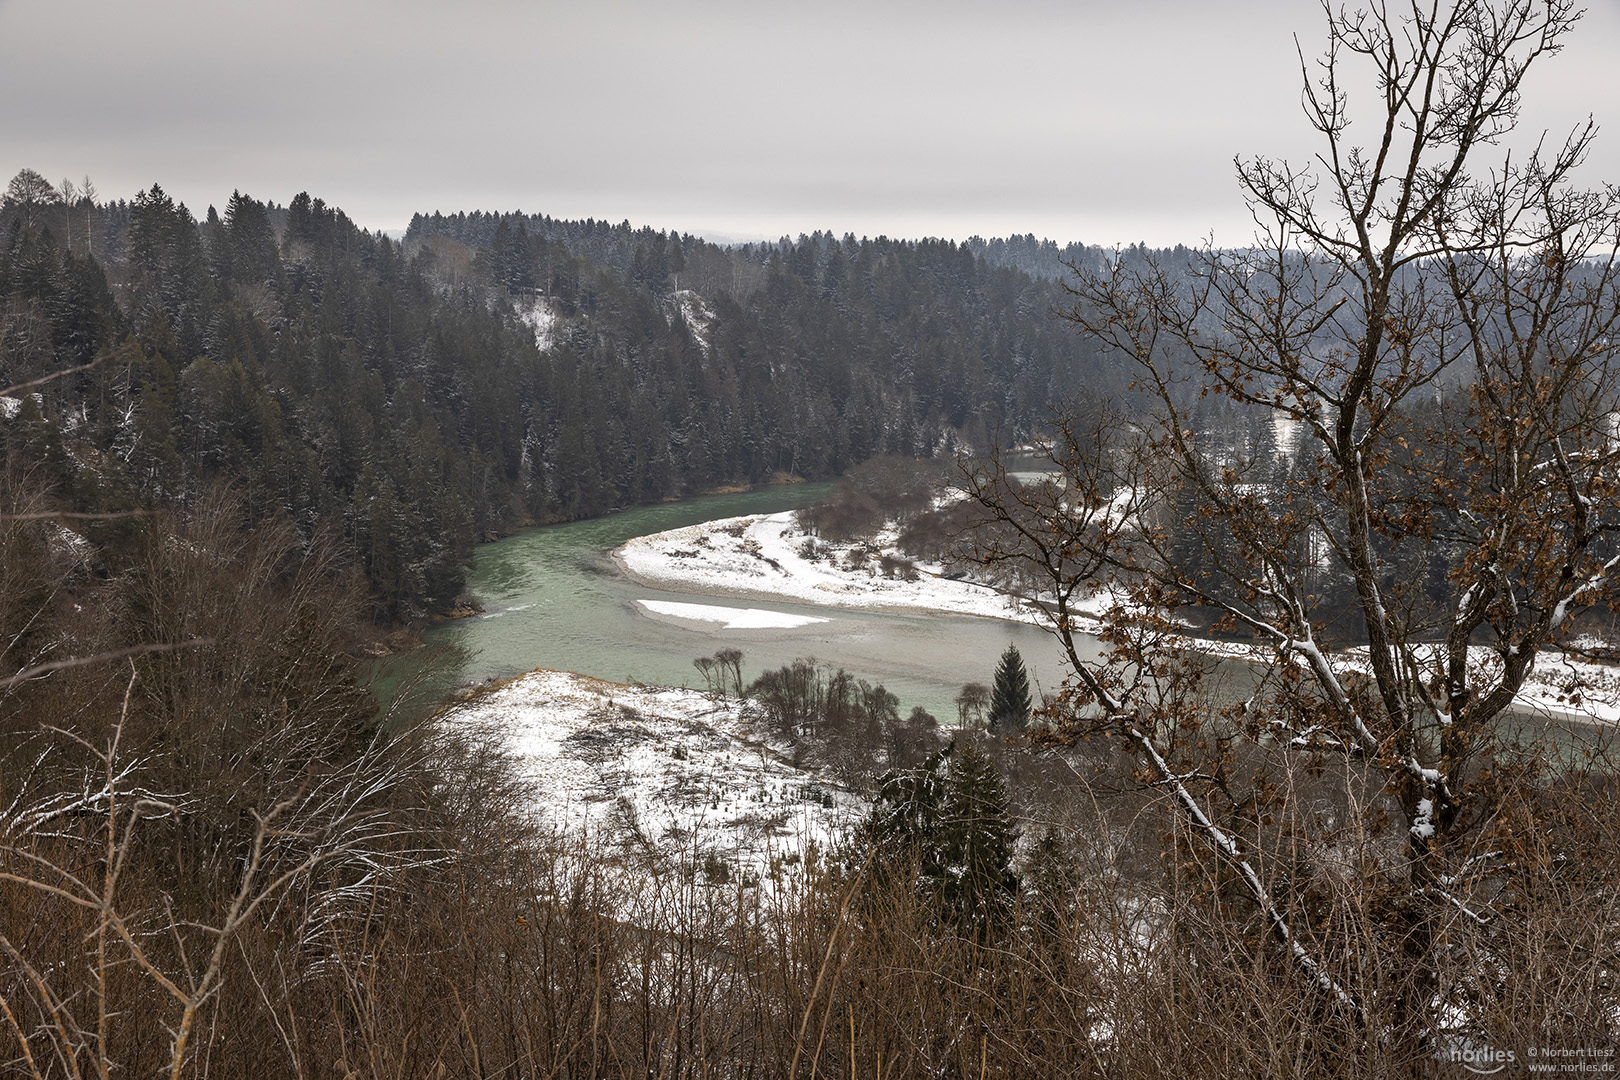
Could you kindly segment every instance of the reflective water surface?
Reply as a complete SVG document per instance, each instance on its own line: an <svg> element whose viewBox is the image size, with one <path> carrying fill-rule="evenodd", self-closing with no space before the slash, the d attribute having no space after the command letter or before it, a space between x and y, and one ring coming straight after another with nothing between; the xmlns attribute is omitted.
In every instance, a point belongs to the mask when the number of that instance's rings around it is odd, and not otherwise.
<svg viewBox="0 0 1620 1080"><path fill-rule="evenodd" d="M999 656L1009 643L1017 645L1038 688L1055 689L1065 670L1055 640L1039 628L992 619L945 615L901 615L643 588L622 575L608 554L631 538L724 517L788 510L823 497L832 484L779 485L742 493L705 496L624 511L597 519L529 529L478 549L469 585L486 610L480 615L436 627L427 634L428 644L447 647L448 659L422 691L427 697L459 685L509 677L537 668L568 670L617 682L703 686L692 660L730 646L742 650L745 680L797 658L810 656L887 687L900 698L902 715L918 704L947 724L956 718L955 698L964 682L990 683ZM1567 717L1522 712L1503 717L1503 729L1526 741L1547 740L1555 752L1582 757L1593 741L1613 745L1615 732ZM649 610L640 600L760 609L806 617L802 626L727 629L722 622L687 619ZM1243 665L1221 664L1224 679L1247 683ZM387 681L417 661L401 656Z"/></svg>
<svg viewBox="0 0 1620 1080"><path fill-rule="evenodd" d="M1053 689L1063 675L1056 643L1038 628L993 619L939 615L897 615L642 588L622 575L607 554L630 538L728 516L779 512L821 498L831 484L805 484L710 496L625 511L602 518L527 530L478 549L470 589L485 607L484 614L434 628L428 642L456 647L461 654L455 682L509 677L538 667L569 670L618 682L703 686L692 660L730 646L743 651L745 678L809 655L886 687L901 698L903 713L920 704L943 722L956 718L954 699L964 682L990 682L999 656L1010 642L1017 645L1036 684ZM795 627L727 630L720 622L690 620L652 612L637 600L693 602L740 609L762 608L824 620Z"/></svg>

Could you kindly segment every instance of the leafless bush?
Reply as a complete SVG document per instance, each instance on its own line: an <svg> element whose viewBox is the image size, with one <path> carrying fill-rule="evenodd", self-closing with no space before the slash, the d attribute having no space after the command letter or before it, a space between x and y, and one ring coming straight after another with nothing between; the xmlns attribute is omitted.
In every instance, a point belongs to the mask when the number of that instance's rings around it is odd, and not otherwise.
<svg viewBox="0 0 1620 1080"><path fill-rule="evenodd" d="M734 648L722 648L711 657L701 657L694 659L693 663L703 677L709 693L723 698L728 692L740 697L744 694L741 670L742 652Z"/></svg>
<svg viewBox="0 0 1620 1080"><path fill-rule="evenodd" d="M902 722L898 710L898 698L882 686L815 662L814 658L800 658L777 670L764 672L748 687L749 704L763 722L792 743L798 763L824 769L851 790L870 792L878 775L919 753L924 757L937 746L937 725L915 714Z"/></svg>
<svg viewBox="0 0 1620 1080"><path fill-rule="evenodd" d="M851 470L830 495L820 503L798 511L798 521L804 530L835 543L869 538L890 522L905 523L932 507L947 478L947 471L943 463L894 457L884 457L871 460Z"/></svg>

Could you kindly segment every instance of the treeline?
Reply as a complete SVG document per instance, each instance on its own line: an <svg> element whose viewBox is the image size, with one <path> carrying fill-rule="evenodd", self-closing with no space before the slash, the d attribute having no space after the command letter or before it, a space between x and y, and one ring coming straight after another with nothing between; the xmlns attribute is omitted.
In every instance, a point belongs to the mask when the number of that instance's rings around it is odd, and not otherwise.
<svg viewBox="0 0 1620 1080"><path fill-rule="evenodd" d="M1165 265L1186 266L1192 261L1193 251L1179 244L1167 249L1152 249L1141 243L1117 249L1072 242L1061 247L1051 239L1038 239L1032 234L987 239L977 236L968 237L963 246L991 265L1013 269L1039 280L1061 282L1077 269L1097 272L1112 264L1136 265L1150 258L1161 260Z"/></svg>
<svg viewBox="0 0 1620 1080"><path fill-rule="evenodd" d="M418 217L402 242L358 228L343 212L303 193L283 207L237 193L199 219L156 186L127 201L101 202L69 184L57 189L26 170L10 183L0 214L0 389L100 360L94 368L22 392L6 437L26 443L64 510L121 510L189 500L216 478L247 485L261 513L287 515L307 534L323 523L335 529L363 564L380 620L411 620L449 611L462 587L472 544L528 523L574 518L736 482L759 483L781 474L826 477L877 454L919 455L1013 439L1037 425L1052 400L1118 385L1118 375L1053 318L1061 290L950 242L802 236L798 241L724 249L690 236L520 214Z"/></svg>
<svg viewBox="0 0 1620 1080"><path fill-rule="evenodd" d="M654 303L634 314L684 324L700 350L710 388L743 407L733 418L745 444L778 445L776 460L762 463L756 454L732 463L733 478L761 478L761 466L823 476L882 452L925 456L956 440L976 447L1025 434L1044 419L1049 404L1078 393L1123 388L1116 368L1068 332L1053 313L1063 302L1062 290L946 241L899 241L819 232L791 241L720 248L697 237L603 222L562 222L536 214L417 215L405 243L438 253L443 263L504 287L516 303L533 302L550 338L585 346L608 339L618 353L642 352L657 345L655 329L641 326L640 340L617 338L629 324L597 318L603 299L570 274L570 259L583 252L593 266L610 268Z"/></svg>

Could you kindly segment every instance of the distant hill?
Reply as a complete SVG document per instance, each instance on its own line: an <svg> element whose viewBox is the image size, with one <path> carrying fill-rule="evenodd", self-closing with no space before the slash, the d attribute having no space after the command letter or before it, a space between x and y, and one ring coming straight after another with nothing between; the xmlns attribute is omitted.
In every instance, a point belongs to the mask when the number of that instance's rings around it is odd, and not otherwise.
<svg viewBox="0 0 1620 1080"><path fill-rule="evenodd" d="M401 241L358 228L342 211L304 193L284 206L236 193L198 218L155 186L130 200L9 199L0 210L0 298L9 314L0 343L0 386L15 384L125 349L117 362L41 386L37 411L5 428L12 445L63 442L46 483L66 508L131 508L187 498L218 478L249 486L262 513L287 513L305 529L336 528L364 566L381 620L412 620L451 610L474 542L515 528L777 475L830 476L877 454L921 455L1024 438L1060 399L1122 391L1123 373L1060 320L1062 258L1100 259L1100 250L1018 238L958 243L813 234L793 241L726 247L654 228L511 213L417 214Z"/></svg>

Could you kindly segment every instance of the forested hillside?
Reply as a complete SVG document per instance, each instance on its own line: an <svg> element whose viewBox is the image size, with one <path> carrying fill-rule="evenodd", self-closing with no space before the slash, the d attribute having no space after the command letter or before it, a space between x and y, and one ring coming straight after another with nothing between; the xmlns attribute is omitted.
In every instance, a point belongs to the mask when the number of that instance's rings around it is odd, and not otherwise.
<svg viewBox="0 0 1620 1080"><path fill-rule="evenodd" d="M15 391L4 430L9 450L67 511L108 512L191 499L219 478L249 487L256 513L287 515L307 533L331 526L363 563L380 620L411 620L449 611L461 589L472 544L527 523L587 516L620 506L787 474L820 478L881 453L923 454L1021 437L1045 416L1049 402L1117 384L1117 376L1053 316L1061 288L963 245L817 235L727 250L677 233L517 214L419 215L402 241L370 233L307 193L283 207L237 193L199 219L156 186L128 201L103 202L25 171L12 182L0 214L0 386L14 386L76 366L93 368Z"/></svg>

